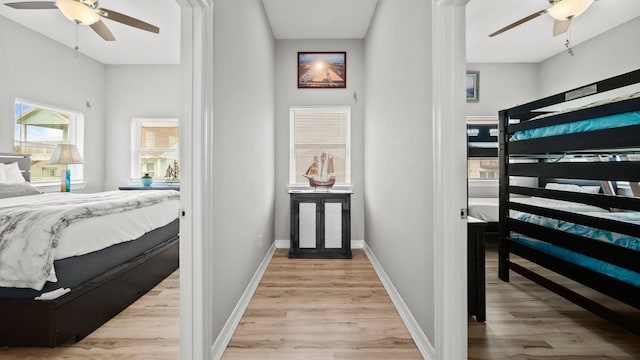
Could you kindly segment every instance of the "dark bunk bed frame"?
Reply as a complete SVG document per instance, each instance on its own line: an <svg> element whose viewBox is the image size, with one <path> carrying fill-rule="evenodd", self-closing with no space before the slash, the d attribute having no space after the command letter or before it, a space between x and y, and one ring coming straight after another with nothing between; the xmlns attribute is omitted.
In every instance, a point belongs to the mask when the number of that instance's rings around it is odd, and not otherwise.
<svg viewBox="0 0 640 360"><path fill-rule="evenodd" d="M640 181L640 161L584 162L546 162L542 159L555 156L559 158L568 154L603 154L620 153L640 150L640 125L509 142L510 135L517 131L594 118L607 115L640 110L640 97L614 103L558 114L533 121L527 121L540 114L535 110L585 96L635 84L640 82L640 69L579 88L508 109L499 112L499 170L500 174L499 187L500 206L499 211L500 246L499 251L499 278L508 282L510 269L596 314L640 335L640 325L637 320L631 319L510 260L509 253L515 254L636 308L640 310L640 288L510 240L511 231L640 273L640 252L630 249L518 220L509 217L509 210L516 210L640 238L640 225L594 217L582 214L510 202L509 195L514 194L561 200L591 205L607 209L616 209L640 211L640 198L583 193L515 186L509 185L509 176L537 177L543 185L549 178L580 179L594 181ZM538 161L530 163L509 163L510 156L527 156ZM509 124L514 118L521 122Z"/></svg>
<svg viewBox="0 0 640 360"><path fill-rule="evenodd" d="M154 287L178 268L179 250L179 238L176 234L160 244L96 277L64 295L52 300L0 300L0 318L2 322L0 329L0 346L28 346L53 347L73 341L79 341L108 321ZM26 180L30 180L31 159L29 154L14 154L0 153L0 162L18 162ZM152 231L143 236L154 236ZM175 226L178 220L166 226Z"/></svg>

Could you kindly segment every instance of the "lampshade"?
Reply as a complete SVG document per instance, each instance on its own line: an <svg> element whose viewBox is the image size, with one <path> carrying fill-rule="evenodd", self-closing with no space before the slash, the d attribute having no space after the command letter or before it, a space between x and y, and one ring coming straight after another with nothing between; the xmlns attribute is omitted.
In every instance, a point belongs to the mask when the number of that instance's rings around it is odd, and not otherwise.
<svg viewBox="0 0 640 360"><path fill-rule="evenodd" d="M96 11L84 4L78 1L70 0L55 0L56 7L60 9L64 16L73 22L77 22L83 25L91 25L99 21L100 17Z"/></svg>
<svg viewBox="0 0 640 360"><path fill-rule="evenodd" d="M593 2L593 0L563 0L556 3L548 10L548 14L552 16L555 20L566 20L574 18L578 16L584 12Z"/></svg>
<svg viewBox="0 0 640 360"><path fill-rule="evenodd" d="M68 144L58 144L55 149L53 154L50 159L48 163L51 164L80 164L84 162L78 151L76 145Z"/></svg>

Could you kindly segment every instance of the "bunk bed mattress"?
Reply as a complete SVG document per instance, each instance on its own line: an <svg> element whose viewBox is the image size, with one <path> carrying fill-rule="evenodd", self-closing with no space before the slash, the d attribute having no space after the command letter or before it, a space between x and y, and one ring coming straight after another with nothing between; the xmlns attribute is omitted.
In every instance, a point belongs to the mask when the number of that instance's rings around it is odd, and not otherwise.
<svg viewBox="0 0 640 360"><path fill-rule="evenodd" d="M8 288L14 287L41 290L47 280L53 282L57 281L54 261L95 252L116 244L133 240L154 229L167 225L177 218L179 203L179 192L171 190L166 191L114 191L90 194L51 193L0 199L0 244L0 260L3 264L0 268L0 277L1 285Z"/></svg>
<svg viewBox="0 0 640 360"><path fill-rule="evenodd" d="M515 132L509 141L519 141L554 136L572 134L593 131L630 126L640 124L640 111L635 111L619 114L609 115L607 116L567 123L519 131Z"/></svg>
<svg viewBox="0 0 640 360"><path fill-rule="evenodd" d="M511 233L510 240L562 259L625 282L640 288L640 273L635 272L591 257L516 233ZM640 252L640 239L634 237L555 219L513 211L511 217L520 220L577 235L613 244ZM640 224L640 214L635 212L623 213L606 213L590 213L590 215L601 217L613 220Z"/></svg>

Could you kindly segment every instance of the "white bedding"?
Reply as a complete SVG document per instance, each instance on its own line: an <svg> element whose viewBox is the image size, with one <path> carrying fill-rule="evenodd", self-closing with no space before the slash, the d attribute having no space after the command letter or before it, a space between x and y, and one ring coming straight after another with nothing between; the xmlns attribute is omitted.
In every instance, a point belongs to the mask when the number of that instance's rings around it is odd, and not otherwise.
<svg viewBox="0 0 640 360"><path fill-rule="evenodd" d="M39 265L24 265L21 253L36 251L30 256L41 261L46 257L50 273L49 280L55 280L55 272L52 265L53 260L89 253L119 243L135 239L156 228L166 225L178 217L179 193L173 190L161 191L153 191L117 191L89 194L63 193L51 193L0 199L0 226L4 237L0 238L0 257L3 263L0 267L0 281L3 286L30 287L39 290L44 283L43 279L27 281L25 286L11 285L12 282L20 284L22 280L17 280L14 270L30 268L36 274ZM26 218L36 216L48 225L40 229L40 224L30 223L27 228L28 234L22 249L13 242L21 237L20 233L6 227L8 222L4 217L14 213L18 209L30 209L20 217ZM54 205L57 212L66 216L62 226L54 217L57 213L49 214L45 209L49 205ZM36 250L30 250L26 247L35 247ZM16 228L20 225L9 225ZM57 227L52 227L53 221Z"/></svg>
<svg viewBox="0 0 640 360"><path fill-rule="evenodd" d="M549 208L571 212L608 212L607 210L594 206L558 200L534 197L519 197L517 198L512 198L511 201L540 207ZM468 198L469 215L487 222L499 222L499 198Z"/></svg>
<svg viewBox="0 0 640 360"><path fill-rule="evenodd" d="M469 213L468 215L475 218L488 222L498 222L499 198L469 198L468 201Z"/></svg>
<svg viewBox="0 0 640 360"><path fill-rule="evenodd" d="M571 202L558 200L534 197L525 197L523 198L515 198L511 199L512 202L516 202L530 205L559 210L578 213L585 212L608 212L608 210L594 206Z"/></svg>

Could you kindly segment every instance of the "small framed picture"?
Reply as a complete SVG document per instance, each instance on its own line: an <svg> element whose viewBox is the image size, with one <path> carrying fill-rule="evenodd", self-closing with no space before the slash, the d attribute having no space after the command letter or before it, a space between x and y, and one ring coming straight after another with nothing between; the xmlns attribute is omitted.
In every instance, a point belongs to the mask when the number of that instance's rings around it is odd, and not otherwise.
<svg viewBox="0 0 640 360"><path fill-rule="evenodd" d="M479 102L479 71L466 71L466 98L467 102Z"/></svg>
<svg viewBox="0 0 640 360"><path fill-rule="evenodd" d="M346 52L298 52L298 75L297 88L346 88Z"/></svg>

